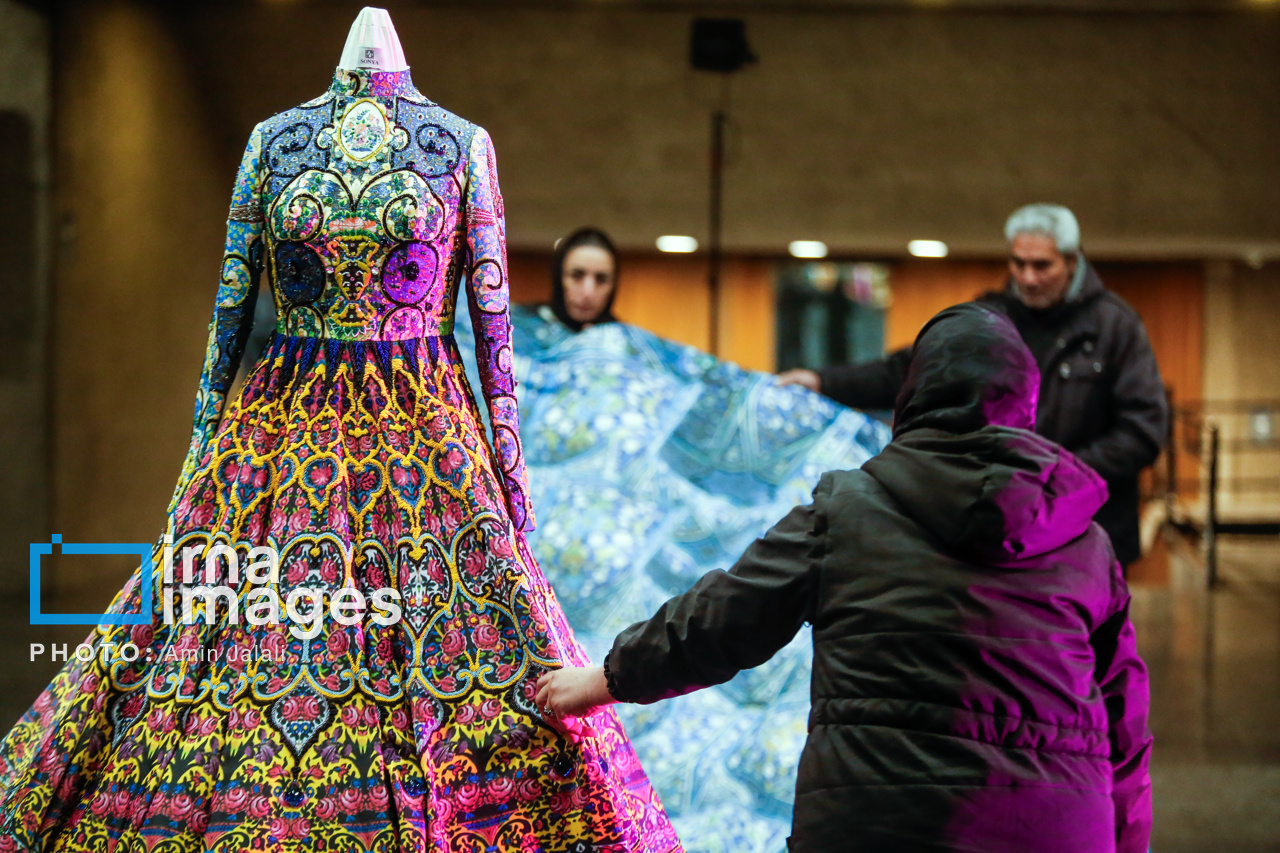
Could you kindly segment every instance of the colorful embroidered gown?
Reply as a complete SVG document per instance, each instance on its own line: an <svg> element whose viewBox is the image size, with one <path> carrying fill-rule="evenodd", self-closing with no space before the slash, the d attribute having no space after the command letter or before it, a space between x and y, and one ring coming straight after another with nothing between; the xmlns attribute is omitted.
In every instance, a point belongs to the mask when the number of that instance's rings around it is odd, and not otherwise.
<svg viewBox="0 0 1280 853"><path fill-rule="evenodd" d="M524 539L533 527L513 393L503 210L488 134L420 96L407 74L339 71L326 95L263 122L253 131L235 185L221 280L199 394L192 445L168 514L175 554L192 547L198 569L211 546L230 545L244 564L252 546L271 545L281 553L277 582L264 570L232 573L229 557L215 559L216 580L237 594L197 604L195 624L166 624L162 605L182 588L164 586L162 544L149 567L157 589L150 625L100 626L87 641L101 654L67 665L0 746L0 851L306 851L673 851L680 845L612 711L591 718L598 735L577 745L549 728L533 703L535 679L552 666L586 661ZM284 601L297 588L326 590L320 633L301 640L284 623L259 625L246 618L264 586ZM276 302L278 330L235 401L223 408L251 323L258 276L265 268ZM451 333L458 287L467 288L494 442L489 445ZM400 591L402 618L392 624L387 606L340 622L328 609L348 586L369 597L382 587ZM109 608L112 613L140 613L143 583L137 571ZM109 651L129 641L142 651L134 662ZM314 614L304 596L296 611Z"/></svg>

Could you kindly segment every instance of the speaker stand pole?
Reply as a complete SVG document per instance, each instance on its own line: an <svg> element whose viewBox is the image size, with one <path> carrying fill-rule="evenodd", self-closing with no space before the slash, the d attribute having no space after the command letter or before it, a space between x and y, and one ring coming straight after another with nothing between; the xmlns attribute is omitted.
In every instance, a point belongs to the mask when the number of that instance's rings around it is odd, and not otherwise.
<svg viewBox="0 0 1280 853"><path fill-rule="evenodd" d="M722 257L722 208L723 186L724 133L728 115L724 108L714 110L712 117L710 176L709 269L708 277L709 289L709 350L714 356L720 357L720 284Z"/></svg>

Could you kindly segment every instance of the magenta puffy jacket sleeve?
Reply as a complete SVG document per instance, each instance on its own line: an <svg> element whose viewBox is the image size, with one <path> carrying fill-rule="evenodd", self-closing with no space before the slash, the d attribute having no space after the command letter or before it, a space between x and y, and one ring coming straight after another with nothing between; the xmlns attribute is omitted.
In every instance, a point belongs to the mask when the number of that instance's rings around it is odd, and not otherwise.
<svg viewBox="0 0 1280 853"><path fill-rule="evenodd" d="M1113 774L1113 800L1115 809L1117 853L1147 853L1152 827L1152 800L1149 764L1153 740L1148 725L1150 701L1147 669L1137 652L1135 631L1129 616L1130 597L1119 562L1112 566L1113 612L1092 635L1091 641L1096 657L1096 679L1101 688L1108 716Z"/></svg>

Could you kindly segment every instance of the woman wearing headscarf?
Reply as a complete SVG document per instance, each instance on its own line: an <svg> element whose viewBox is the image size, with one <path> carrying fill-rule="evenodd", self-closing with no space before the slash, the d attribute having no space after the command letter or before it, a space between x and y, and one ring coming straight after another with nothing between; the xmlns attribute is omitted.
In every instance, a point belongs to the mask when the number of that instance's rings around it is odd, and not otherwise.
<svg viewBox="0 0 1280 853"><path fill-rule="evenodd" d="M616 293L619 264L618 255L613 243L606 233L594 227L583 227L558 241L552 262L551 279L553 288L550 308L556 319L573 332L578 332L597 324L617 321L611 310Z"/></svg>
<svg viewBox="0 0 1280 853"><path fill-rule="evenodd" d="M752 545L729 572L715 571L618 636L601 668L556 671L539 681L538 704L560 714L577 714L615 701L649 703L713 685L767 659L807 621L813 624L814 660L809 736L800 761L790 848L794 851L971 851L975 853L1138 853L1147 849L1151 823L1147 677L1128 615L1129 593L1106 534L1090 518L1107 497L1105 482L1069 452L1033 432L1040 372L1009 319L971 303L945 310L927 325L916 340L905 386L897 399L893 442L860 470L824 474L809 505L798 507Z"/></svg>

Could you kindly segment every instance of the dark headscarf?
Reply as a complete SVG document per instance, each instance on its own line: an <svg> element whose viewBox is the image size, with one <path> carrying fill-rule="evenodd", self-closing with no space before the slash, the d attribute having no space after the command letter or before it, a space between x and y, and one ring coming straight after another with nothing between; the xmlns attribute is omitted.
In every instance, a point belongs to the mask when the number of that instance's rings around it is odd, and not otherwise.
<svg viewBox="0 0 1280 853"><path fill-rule="evenodd" d="M893 428L895 438L905 432L924 427L956 434L971 433L988 424L1034 430L1040 379L1040 370L1013 323L1006 316L973 303L964 303L941 311L925 325L915 342L905 382L897 398Z"/></svg>
<svg viewBox="0 0 1280 853"><path fill-rule="evenodd" d="M574 332L580 332L583 328L584 324L571 318L566 310L563 277L563 268L565 259L570 251L580 246L593 246L601 248L608 252L613 259L614 269L614 287L601 313L589 323L617 322L612 310L617 291L620 265L617 251L607 234L598 228L586 227L577 230L561 240L557 246L552 261L552 294L550 307L560 321Z"/></svg>

